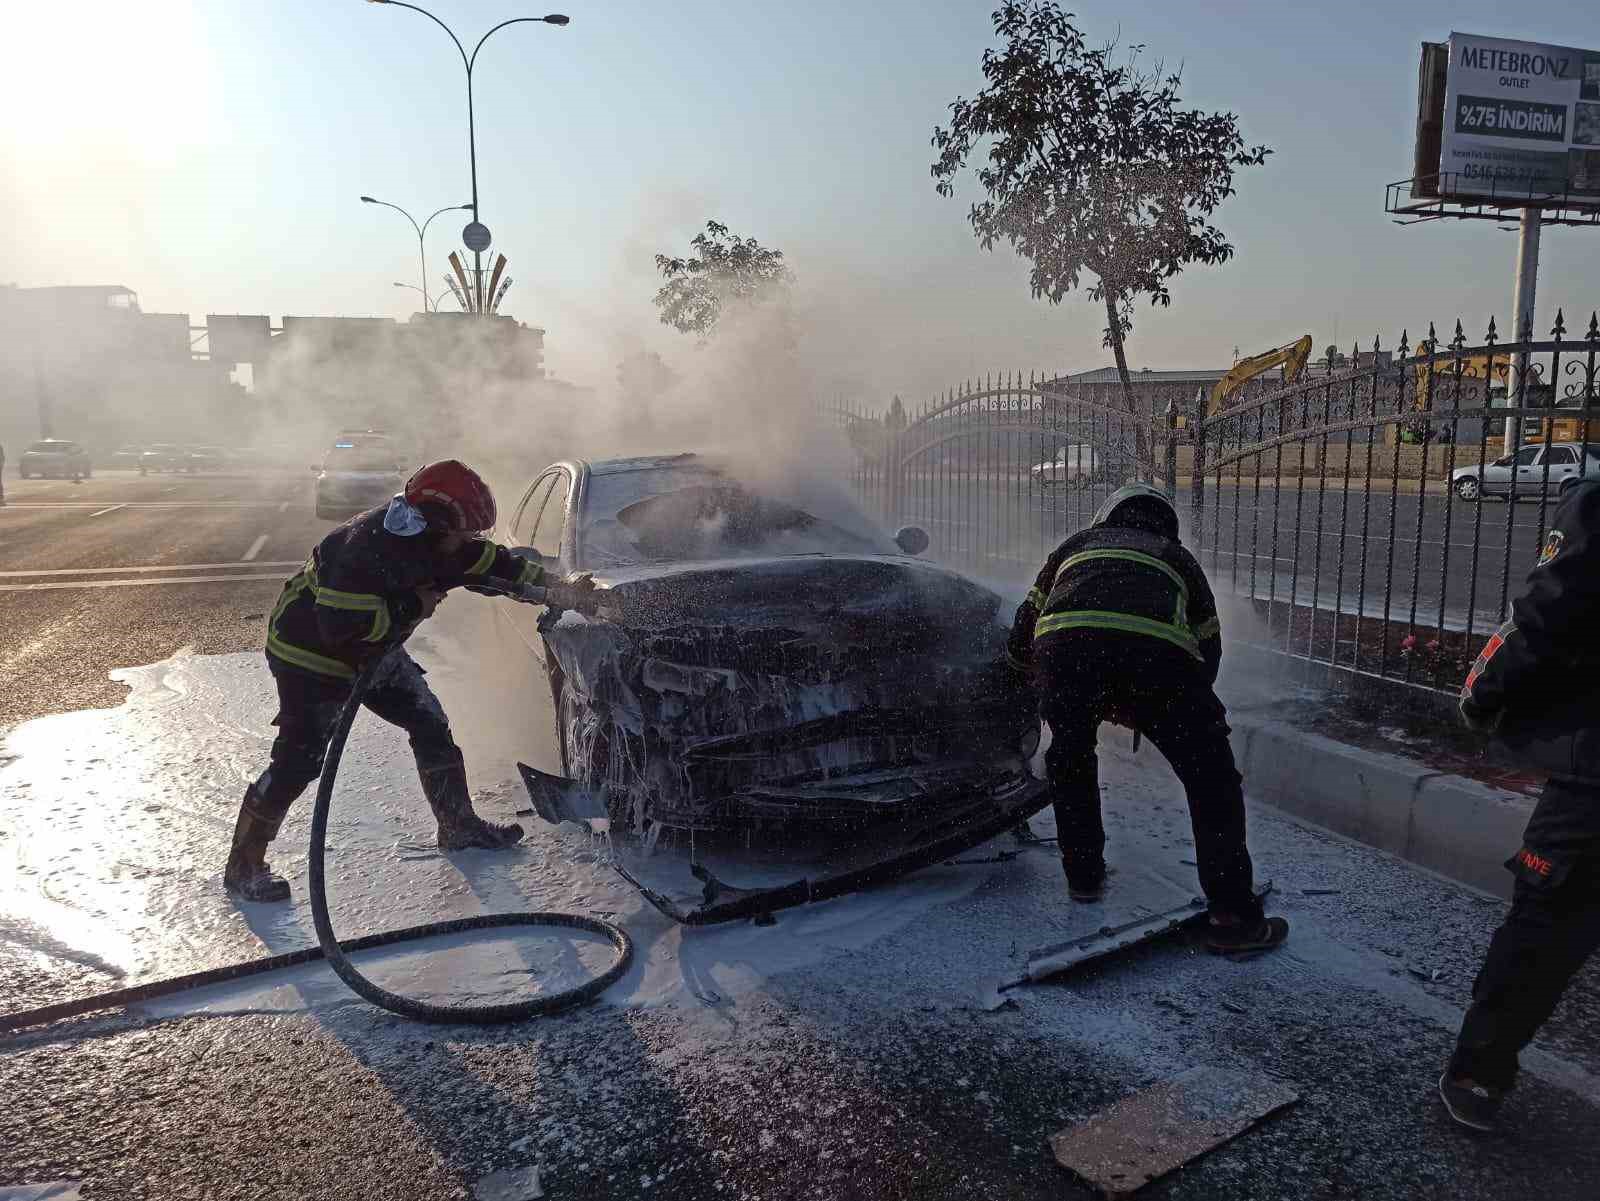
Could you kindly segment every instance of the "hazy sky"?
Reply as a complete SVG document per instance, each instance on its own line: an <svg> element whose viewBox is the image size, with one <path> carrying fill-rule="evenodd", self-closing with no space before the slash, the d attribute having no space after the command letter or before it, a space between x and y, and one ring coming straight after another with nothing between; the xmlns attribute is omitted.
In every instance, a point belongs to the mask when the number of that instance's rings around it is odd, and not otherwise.
<svg viewBox="0 0 1600 1201"><path fill-rule="evenodd" d="M548 329L548 365L579 382L607 382L621 353L644 344L681 359L694 348L654 322L652 254L681 248L708 216L784 249L803 284L812 321L807 347L840 373L920 398L965 373L1003 367L1082 369L1100 363L1101 310L1080 297L1055 308L1028 297L1025 265L1008 251L981 252L964 222L969 195L940 199L928 177L930 133L951 99L981 87L979 55L992 41L989 0L905 0L721 3L564 0L571 26L519 25L498 32L478 58L476 97L482 213L515 280L505 310ZM390 285L418 280L414 235L399 214L358 203L365 192L423 213L469 199L464 72L445 33L416 13L355 0L10 3L0 134L0 283L126 283L148 311L407 316L416 295ZM1123 0L1079 5L1080 23L1094 37L1116 34L1184 70L1189 103L1239 112L1246 139L1276 148L1266 167L1247 172L1219 217L1238 254L1226 267L1194 269L1178 283L1170 311L1141 311L1129 353L1136 366L1211 366L1311 331L1318 343L1385 340L1462 316L1471 334L1510 307L1516 238L1490 223L1452 221L1401 229L1382 211L1385 183L1410 174L1419 42L1463 31L1600 48L1594 0L1428 3ZM1579 326L1600 301L1600 229L1546 231L1538 319L1547 327L1560 304ZM469 45L499 19L543 12L500 0L437 0L431 6ZM463 222L447 213L429 230L430 287L437 288Z"/></svg>

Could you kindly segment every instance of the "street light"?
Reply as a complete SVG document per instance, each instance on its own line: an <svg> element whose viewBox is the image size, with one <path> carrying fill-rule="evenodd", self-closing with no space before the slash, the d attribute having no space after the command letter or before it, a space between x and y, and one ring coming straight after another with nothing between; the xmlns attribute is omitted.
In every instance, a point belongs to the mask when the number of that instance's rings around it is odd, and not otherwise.
<svg viewBox="0 0 1600 1201"><path fill-rule="evenodd" d="M409 290L418 291L422 293L425 305L425 311L437 311L436 302L437 298L429 296L425 289L420 288L416 285L411 285L396 281L392 286Z"/></svg>
<svg viewBox="0 0 1600 1201"><path fill-rule="evenodd" d="M540 17L525 17L508 19L494 26L480 38L470 56L449 26L423 7L400 0L369 0L369 2L405 8L417 12L431 20L448 34L460 54L467 75L469 134L469 155L471 178L473 223L477 225L479 218L476 172L475 127L473 96L473 70L478 52L489 37L506 26L521 23L543 23L559 27L569 24L570 18L563 14L553 13ZM475 307L479 313L483 313L481 250L473 249Z"/></svg>
<svg viewBox="0 0 1600 1201"><path fill-rule="evenodd" d="M405 216L416 231L419 241L419 253L422 275L422 291L425 302L425 311L428 311L427 275L424 237L426 229L433 219L444 212L470 209L472 205L447 206L431 214L420 227L406 210L397 205L379 200L367 195L358 197L362 202L391 208ZM374 2L387 2L387 0L374 0Z"/></svg>

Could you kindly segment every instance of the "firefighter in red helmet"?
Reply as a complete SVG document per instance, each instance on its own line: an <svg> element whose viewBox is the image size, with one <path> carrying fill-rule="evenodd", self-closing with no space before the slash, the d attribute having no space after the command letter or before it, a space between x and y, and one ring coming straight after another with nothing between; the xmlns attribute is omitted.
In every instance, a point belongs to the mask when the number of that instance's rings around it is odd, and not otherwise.
<svg viewBox="0 0 1600 1201"><path fill-rule="evenodd" d="M258 902L287 900L290 885L267 866L265 852L295 799L319 775L331 733L358 671L404 641L450 589L480 583L510 590L538 584L548 590L548 603L566 608L592 608L587 581L572 584L546 579L542 567L481 536L497 520L493 492L475 472L458 461L444 460L420 468L389 503L356 516L327 535L283 589L268 619L266 657L278 690L279 708L269 767L245 791L224 873L225 887L241 899ZM463 759L443 710L417 663L401 648L390 656L364 698L364 707L407 732L424 792L438 823L437 842L442 850L506 847L521 839L521 827L487 822L473 811Z"/></svg>

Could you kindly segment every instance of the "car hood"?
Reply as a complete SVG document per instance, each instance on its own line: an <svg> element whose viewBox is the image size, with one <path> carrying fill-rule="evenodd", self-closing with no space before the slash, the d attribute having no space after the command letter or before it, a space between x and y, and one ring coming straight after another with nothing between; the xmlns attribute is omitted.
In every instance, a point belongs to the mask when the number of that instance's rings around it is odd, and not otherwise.
<svg viewBox="0 0 1600 1201"><path fill-rule="evenodd" d="M627 613L627 626L655 630L682 624L725 624L745 628L783 627L811 633L864 624L879 632L888 623L910 634L991 624L999 612L1000 596L954 570L926 561L896 555L818 554L684 562L595 571L595 583L615 590Z"/></svg>

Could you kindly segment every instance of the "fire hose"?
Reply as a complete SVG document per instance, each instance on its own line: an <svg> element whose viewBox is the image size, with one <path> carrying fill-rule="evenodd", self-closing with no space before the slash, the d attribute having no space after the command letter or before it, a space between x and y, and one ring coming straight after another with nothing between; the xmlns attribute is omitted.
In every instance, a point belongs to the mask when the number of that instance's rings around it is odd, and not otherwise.
<svg viewBox="0 0 1600 1201"><path fill-rule="evenodd" d="M333 930L326 894L325 841L337 772L352 725L366 694L399 643L358 672L329 742L317 791L309 842L309 897L319 945L12 1013L0 1013L0 1033L52 1024L74 1017L297 966L324 958L344 983L365 1000L396 1014L424 1022L492 1025L552 1014L590 1001L616 982L632 963L632 941L622 927L599 918L560 912L505 912L432 922L340 941ZM439 1004L399 995L371 981L352 964L350 954L425 938L513 926L551 927L584 931L608 940L616 958L603 972L575 986L520 1001L467 1005ZM507 596L522 603L543 604L557 594L569 600L571 586L562 585L563 593L532 586L509 591L476 584L473 590Z"/></svg>

